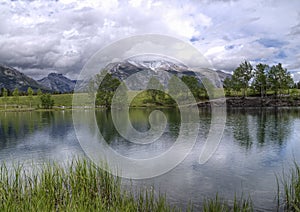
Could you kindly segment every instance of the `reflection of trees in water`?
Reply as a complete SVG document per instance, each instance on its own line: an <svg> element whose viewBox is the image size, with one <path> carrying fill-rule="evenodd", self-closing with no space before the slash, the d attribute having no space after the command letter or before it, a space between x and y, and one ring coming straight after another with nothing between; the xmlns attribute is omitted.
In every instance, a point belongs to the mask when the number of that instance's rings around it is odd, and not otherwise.
<svg viewBox="0 0 300 212"><path fill-rule="evenodd" d="M0 113L0 148L4 148L10 145L16 145L24 140L24 138L44 129L50 129L49 135L54 138L58 136L65 135L68 131L69 127L66 126L72 126L72 118L70 112L58 112L46 111L44 112L14 112Z"/></svg>
<svg viewBox="0 0 300 212"><path fill-rule="evenodd" d="M294 117L293 111L288 110L284 110L276 109L272 112L267 111L266 118L267 116L266 123L266 137L265 142L271 142L276 144L281 145L286 141L291 132L291 126L292 120Z"/></svg>
<svg viewBox="0 0 300 212"><path fill-rule="evenodd" d="M263 144L265 143L266 131L266 126L267 116L265 112L262 112L262 110L260 110L258 115L257 116L257 134L256 139L257 137L257 142L262 145Z"/></svg>
<svg viewBox="0 0 300 212"><path fill-rule="evenodd" d="M253 142L250 135L249 130L249 116L245 110L239 110L241 111L237 111L232 118L235 120L231 121L233 124L232 128L233 130L233 135L236 141L238 141L240 145L246 148L247 149L251 148Z"/></svg>
<svg viewBox="0 0 300 212"><path fill-rule="evenodd" d="M112 119L111 110L104 110L102 111L96 111L96 116L98 127L105 141L109 144L114 141L125 141L118 132L115 127ZM149 117L152 111L158 108L146 108L148 109L143 108L139 109L138 108L134 108L129 110L129 115L130 121L132 125L137 131L144 132L148 131L150 128ZM180 124L180 112L176 109L160 109L165 115L167 119L167 125L165 131L173 137L177 137L178 135ZM127 124L126 117L125 112L120 110L119 113L121 114L117 114L120 124ZM130 146L133 143L127 142Z"/></svg>
<svg viewBox="0 0 300 212"><path fill-rule="evenodd" d="M13 141L17 144L15 141L20 138L24 138L26 135L31 134L37 129L39 128L38 123L40 119L38 113L28 112L20 113L22 112L15 112L17 113L11 112L0 113L0 130L1 140L0 144L1 148L5 147L12 144Z"/></svg>
<svg viewBox="0 0 300 212"><path fill-rule="evenodd" d="M98 127L101 133L101 134L107 143L109 144L118 137L119 137L119 135L115 127L114 126L112 119L111 112L110 110L105 110L101 111L96 111L95 113Z"/></svg>
<svg viewBox="0 0 300 212"><path fill-rule="evenodd" d="M260 108L262 109L250 110L237 110L229 111L227 125L231 126L234 138L240 145L250 149L252 145L256 141L258 146L263 146L269 144L275 144L280 146L287 140L291 132L292 123L293 119L299 117L299 109L270 109Z"/></svg>

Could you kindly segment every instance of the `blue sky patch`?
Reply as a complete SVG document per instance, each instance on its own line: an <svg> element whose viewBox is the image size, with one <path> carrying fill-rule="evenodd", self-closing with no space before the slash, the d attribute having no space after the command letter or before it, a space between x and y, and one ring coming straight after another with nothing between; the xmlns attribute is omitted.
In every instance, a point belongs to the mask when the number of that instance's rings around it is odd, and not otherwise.
<svg viewBox="0 0 300 212"><path fill-rule="evenodd" d="M260 38L262 39L257 40L258 42L268 48L271 47L281 47L287 43L279 40L273 39L264 38Z"/></svg>

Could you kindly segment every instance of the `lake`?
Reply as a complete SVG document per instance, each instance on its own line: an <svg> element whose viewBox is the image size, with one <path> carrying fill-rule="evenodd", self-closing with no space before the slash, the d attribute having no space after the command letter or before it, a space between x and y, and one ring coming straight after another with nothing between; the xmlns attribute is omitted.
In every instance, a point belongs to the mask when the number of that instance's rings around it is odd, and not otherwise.
<svg viewBox="0 0 300 212"><path fill-rule="evenodd" d="M227 120L223 136L217 150L206 164L198 164L199 155L209 132L211 120L211 112L207 109L200 109L200 129L195 146L185 160L175 168L163 175L145 180L123 181L125 185L131 185L139 187L147 187L154 186L157 192L166 192L168 200L173 204L185 208L189 201L195 204L196 209L202 202L204 197L214 197L218 192L219 196L232 201L236 193L239 197L242 193L246 197L251 196L255 209L260 210L276 210L276 174L281 175L284 168L286 172L295 160L300 163L300 108L265 109L231 109L227 111ZM75 157L85 155L77 139L73 125L72 110L47 112L0 112L0 161L8 163L19 162L26 164L39 163L46 161L57 161L61 163L69 161ZM125 156L141 159L160 154L171 147L179 133L180 127L180 112L175 109L161 109L168 121L164 132L159 140L151 144L141 145L129 142L120 135L114 126L110 112L103 110L96 111L97 123L101 133L112 149ZM142 132L146 132L150 126L148 119L151 109L131 109L129 115L133 127Z"/></svg>

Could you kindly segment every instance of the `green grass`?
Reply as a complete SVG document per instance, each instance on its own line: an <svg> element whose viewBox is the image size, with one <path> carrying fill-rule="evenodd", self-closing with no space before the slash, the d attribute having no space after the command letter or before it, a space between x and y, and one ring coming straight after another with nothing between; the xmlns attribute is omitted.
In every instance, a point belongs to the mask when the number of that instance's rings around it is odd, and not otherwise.
<svg viewBox="0 0 300 212"><path fill-rule="evenodd" d="M5 102L3 97L0 97L0 110L4 110L6 104L6 109L10 110L13 109L23 110L30 109L35 109L39 108L41 103L40 98L39 96L33 96L33 98L31 102L31 108L30 105L30 98L27 96L20 96L18 101L13 97L9 96L11 97L8 97L6 102ZM68 108L68 107L72 107L73 94L53 94L55 95L51 95L51 96L54 101L54 107L59 107L64 106ZM80 98L80 102L83 104L77 106L82 106L87 105L89 101L88 96L88 95L83 93L81 94L77 94L77 97Z"/></svg>
<svg viewBox="0 0 300 212"><path fill-rule="evenodd" d="M84 160L74 160L69 166L65 167L55 164L45 164L41 167L33 167L35 171L30 172L20 165L17 165L10 169L3 163L0 168L0 211L175 211L176 209L167 204L165 196L161 195L155 198L153 190L136 192L124 191L121 187L121 179L113 176L107 172Z"/></svg>
<svg viewBox="0 0 300 212"><path fill-rule="evenodd" d="M112 175L91 163L85 160L76 159L66 166L51 163L46 163L40 166L36 167L25 168L19 164L9 167L3 163L0 167L0 211L180 211L180 209L170 205L166 200L166 195L154 195L154 190L142 190L133 192L132 189L125 189L121 187L121 179ZM286 211L300 211L300 167L295 163L288 175L284 173L281 181L278 181L278 209ZM235 196L232 204L221 198L217 194L215 198L205 199L202 206L202 211L207 212L231 211L236 212L241 211L245 212L254 210L251 199L245 199L242 195L239 199ZM283 196L281 198L280 183L284 186L282 192ZM188 211L192 210L193 206L189 204Z"/></svg>
<svg viewBox="0 0 300 212"><path fill-rule="evenodd" d="M248 212L253 211L252 202L250 198L246 199L245 199L242 197L238 200L236 196L235 197L232 205L230 207L230 204L226 201L220 198L219 199L218 193L214 199L205 199L203 206L203 212L231 212L229 211L236 212Z"/></svg>
<svg viewBox="0 0 300 212"><path fill-rule="evenodd" d="M293 168L291 168L289 173L287 174L283 172L283 176L281 180L282 181L277 180L278 186L278 197L277 195L278 201L278 207L284 209L284 211L300 211L300 169L299 165L295 162ZM280 181L283 187L283 201L281 201L280 194L281 196L280 186Z"/></svg>
<svg viewBox="0 0 300 212"><path fill-rule="evenodd" d="M287 89L283 91L283 94L286 95L290 94L290 96L295 97L299 97L300 95L300 89ZM243 95L243 91L238 91L238 92L231 90L230 93L230 95L227 94L226 96L231 97L242 97ZM260 94L258 93L254 93L249 87L247 90L247 96L258 96L259 98ZM274 95L276 93L273 91L268 90L266 93L268 96ZM225 90L224 92L226 93Z"/></svg>

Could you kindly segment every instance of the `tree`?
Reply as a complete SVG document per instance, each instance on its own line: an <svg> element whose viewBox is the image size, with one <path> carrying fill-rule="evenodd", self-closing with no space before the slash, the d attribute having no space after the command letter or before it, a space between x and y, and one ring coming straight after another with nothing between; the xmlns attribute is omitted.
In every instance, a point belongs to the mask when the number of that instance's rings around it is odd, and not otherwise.
<svg viewBox="0 0 300 212"><path fill-rule="evenodd" d="M8 96L8 92L6 88L3 88L2 93L2 95L4 100L5 106L5 111L7 107Z"/></svg>
<svg viewBox="0 0 300 212"><path fill-rule="evenodd" d="M288 70L283 68L281 63L278 63L278 65L273 65L269 71L267 77L268 86L274 91L276 99L278 96L278 94L282 94L283 92L283 90L290 88L294 83L292 78L289 72L286 71Z"/></svg>
<svg viewBox="0 0 300 212"><path fill-rule="evenodd" d="M31 87L28 87L27 92L30 104L30 108L31 108L31 104L33 99L33 91Z"/></svg>
<svg viewBox="0 0 300 212"><path fill-rule="evenodd" d="M184 96L187 92L187 90L180 78L179 78L175 75L174 75L169 79L168 84L168 93L173 99L171 100L170 101L171 104L173 104L175 103L174 99L181 99L185 99L185 96Z"/></svg>
<svg viewBox="0 0 300 212"><path fill-rule="evenodd" d="M38 97L41 97L43 93L40 88L37 90L37 93Z"/></svg>
<svg viewBox="0 0 300 212"><path fill-rule="evenodd" d="M161 84L157 78L153 77L151 77L148 83L147 88L147 93L151 98L152 103L160 103L164 100L165 94L163 91L164 89L163 85Z"/></svg>
<svg viewBox="0 0 300 212"><path fill-rule="evenodd" d="M247 93L247 90L249 86L249 82L253 75L253 68L251 64L245 60L244 62L240 64L238 68L235 69L233 74L233 78L232 78L235 84L235 89L238 90L243 90L243 97L246 97Z"/></svg>
<svg viewBox="0 0 300 212"><path fill-rule="evenodd" d="M233 86L232 83L233 85L232 79L228 77L224 79L223 86L224 87L226 96L230 96L231 94L231 90Z"/></svg>
<svg viewBox="0 0 300 212"><path fill-rule="evenodd" d="M19 92L18 88L15 88L13 92L13 96L14 100L17 104L18 107L19 103Z"/></svg>
<svg viewBox="0 0 300 212"><path fill-rule="evenodd" d="M206 90L204 86L200 83L196 77L192 76L183 76L181 79L187 86L190 90L190 91L197 100L201 99L201 97L204 93L205 98L207 95ZM209 85L210 82L205 78L202 79L206 86Z"/></svg>
<svg viewBox="0 0 300 212"><path fill-rule="evenodd" d="M259 92L262 98L263 98L266 93L267 87L267 78L266 71L267 71L269 66L265 64L259 63L258 65L257 63L254 74L254 79L252 85L252 86L256 92Z"/></svg>
<svg viewBox="0 0 300 212"><path fill-rule="evenodd" d="M295 85L297 85L297 89L300 89L300 81Z"/></svg>
<svg viewBox="0 0 300 212"><path fill-rule="evenodd" d="M113 78L111 74L107 73L101 82L98 88L96 96L96 105L101 105L107 107L107 108L111 106L112 99L115 92L121 83L117 78ZM99 74L98 77L101 77Z"/></svg>
<svg viewBox="0 0 300 212"><path fill-rule="evenodd" d="M40 97L42 108L47 109L52 109L52 108L54 105L54 101L51 96L52 95L48 93L46 94L42 94Z"/></svg>

